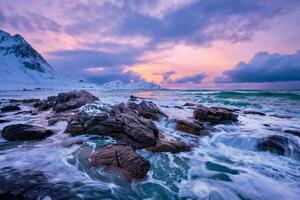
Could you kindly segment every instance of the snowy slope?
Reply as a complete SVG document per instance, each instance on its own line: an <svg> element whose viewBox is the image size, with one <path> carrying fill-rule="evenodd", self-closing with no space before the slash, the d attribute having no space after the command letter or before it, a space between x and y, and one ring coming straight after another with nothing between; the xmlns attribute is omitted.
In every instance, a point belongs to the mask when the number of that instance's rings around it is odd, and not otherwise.
<svg viewBox="0 0 300 200"><path fill-rule="evenodd" d="M51 67L46 61L31 45L26 42L22 36L18 35L13 36L5 32L0 30L0 90L18 89L49 88L59 88L71 86L71 85L76 83L76 81L66 77L65 76L54 71Z"/></svg>
<svg viewBox="0 0 300 200"><path fill-rule="evenodd" d="M123 89L130 90L139 90L141 89L146 90L150 90L161 89L160 86L153 83L146 82L144 81L132 83L125 83L121 81L117 80L118 81L114 81L107 83L106 83L100 86L104 89L112 90L116 89L117 90Z"/></svg>

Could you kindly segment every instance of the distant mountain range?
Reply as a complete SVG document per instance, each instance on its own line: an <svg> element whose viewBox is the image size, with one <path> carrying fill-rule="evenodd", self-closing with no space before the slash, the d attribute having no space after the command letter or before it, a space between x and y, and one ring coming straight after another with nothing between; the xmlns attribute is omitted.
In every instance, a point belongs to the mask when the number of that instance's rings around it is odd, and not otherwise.
<svg viewBox="0 0 300 200"><path fill-rule="evenodd" d="M95 87L101 89L160 89L160 86L155 84L142 81L143 82L131 83L125 83L121 81L115 81L101 85L97 85L75 80L55 71L39 53L21 36L17 34L16 35L12 35L4 31L0 30L0 90L10 90L15 89L19 90L24 89L39 89L37 88L45 89L68 88Z"/></svg>

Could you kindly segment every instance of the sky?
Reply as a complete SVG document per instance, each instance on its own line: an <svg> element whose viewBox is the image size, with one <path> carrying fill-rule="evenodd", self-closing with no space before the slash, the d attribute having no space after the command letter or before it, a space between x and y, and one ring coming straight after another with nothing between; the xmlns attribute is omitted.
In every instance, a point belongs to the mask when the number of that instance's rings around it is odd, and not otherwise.
<svg viewBox="0 0 300 200"><path fill-rule="evenodd" d="M97 83L103 83L115 80L120 80L127 82L147 81L156 83L168 88L205 89L215 88L252 89L300 89L300 0L126 0L0 0L0 29L15 34L21 34L34 48L38 50L55 69L76 78Z"/></svg>

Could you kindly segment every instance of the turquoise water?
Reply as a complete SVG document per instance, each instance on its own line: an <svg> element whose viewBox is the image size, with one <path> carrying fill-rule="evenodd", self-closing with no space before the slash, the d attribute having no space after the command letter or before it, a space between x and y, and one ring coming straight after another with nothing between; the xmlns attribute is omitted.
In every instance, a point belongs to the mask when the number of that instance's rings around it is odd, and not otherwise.
<svg viewBox="0 0 300 200"><path fill-rule="evenodd" d="M149 91L108 91L90 90L105 103L113 104L127 101L131 94L148 99L161 106L169 106L169 108L161 107L171 118L182 118L192 116L192 109L177 109L172 106L182 106L185 102L199 103L209 106L219 106L264 112L266 116L239 114L239 122L215 126L216 130L207 136L194 136L176 131L174 122L164 120L157 122L157 126L166 134L174 135L197 144L191 151L177 154L165 153L153 153L146 150L141 150L137 152L151 162L151 169L143 180L128 182L119 174L106 171L102 168L91 168L86 166L86 152L77 145L64 149L60 144L68 135L62 133L66 123L60 123L55 126L59 133L41 142L12 143L0 138L0 168L12 166L18 169L32 169L42 171L53 182L64 182L65 186L72 188L79 199L211 199L215 200L224 199L232 200L237 199L267 200L300 199L300 138L283 132L287 129L300 130L300 92L296 91L197 91L171 90ZM289 139L288 153L283 156L257 151L256 146L257 140L270 135L282 135ZM37 97L42 98L57 93L57 91L33 91L21 92L8 91L0 93L0 99ZM87 151L116 142L111 137L91 136L79 136L75 138L85 140ZM32 116L11 116L7 116L16 121L42 124L47 122L40 117ZM272 115L286 116L290 118L279 118ZM1 124L1 128L6 124Z"/></svg>

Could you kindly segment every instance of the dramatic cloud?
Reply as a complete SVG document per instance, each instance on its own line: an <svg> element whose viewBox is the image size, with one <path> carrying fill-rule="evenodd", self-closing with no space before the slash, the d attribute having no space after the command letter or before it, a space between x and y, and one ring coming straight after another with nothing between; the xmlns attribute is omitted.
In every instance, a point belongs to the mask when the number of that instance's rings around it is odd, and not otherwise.
<svg viewBox="0 0 300 200"><path fill-rule="evenodd" d="M223 76L215 78L215 82L219 83L238 82L240 83L245 82L268 82L291 81L300 81L300 51L298 51L294 54L289 55L271 54L265 52L261 52L256 54L253 59L250 60L249 63L241 62L231 70L223 72Z"/></svg>
<svg viewBox="0 0 300 200"><path fill-rule="evenodd" d="M198 84L202 82L204 78L205 79L207 76L207 75L200 73L202 74L197 74L195 75L182 77L174 80L169 80L168 83L174 83L178 84L191 83Z"/></svg>

